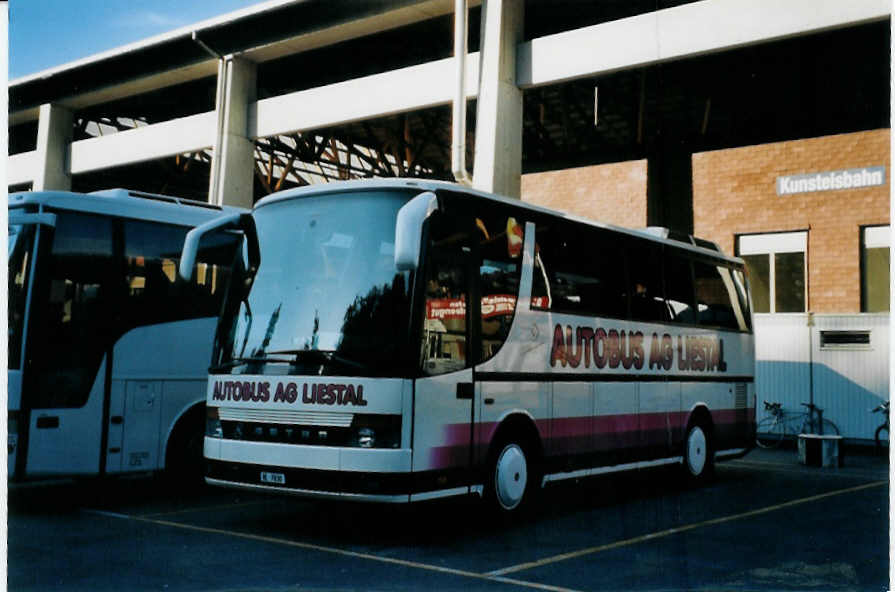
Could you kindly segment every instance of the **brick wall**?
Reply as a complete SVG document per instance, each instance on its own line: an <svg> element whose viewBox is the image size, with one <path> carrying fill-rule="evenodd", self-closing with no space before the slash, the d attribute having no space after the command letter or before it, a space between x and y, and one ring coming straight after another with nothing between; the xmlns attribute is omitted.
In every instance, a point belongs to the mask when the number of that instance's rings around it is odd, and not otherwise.
<svg viewBox="0 0 895 592"><path fill-rule="evenodd" d="M728 253L734 253L734 241L737 234L808 229L808 307L813 312L860 312L860 226L889 223L890 137L890 129L878 130L693 154L693 198L695 235L716 241ZM779 176L878 166L886 166L886 185L866 188L833 190L777 196L775 179Z"/></svg>
<svg viewBox="0 0 895 592"><path fill-rule="evenodd" d="M621 226L641 228L646 226L647 220L646 178L647 170L646 160L640 160L522 175L521 196L524 201L577 215L586 218Z"/></svg>

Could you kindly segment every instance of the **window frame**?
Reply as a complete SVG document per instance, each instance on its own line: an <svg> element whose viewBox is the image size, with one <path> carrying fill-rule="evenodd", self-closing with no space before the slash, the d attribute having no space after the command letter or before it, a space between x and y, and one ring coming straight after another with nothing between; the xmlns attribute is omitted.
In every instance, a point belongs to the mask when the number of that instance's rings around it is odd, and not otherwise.
<svg viewBox="0 0 895 592"><path fill-rule="evenodd" d="M769 287L769 311L757 314L802 314L809 311L809 279L808 256L808 230L740 234L735 235L735 252L737 257L764 255L768 257L769 273L768 281ZM803 294L804 310L781 313L776 310L776 254L802 253L804 276L804 290ZM750 282L753 287L755 282Z"/></svg>
<svg viewBox="0 0 895 592"><path fill-rule="evenodd" d="M868 310L867 275L866 262L866 250L872 248L881 248L888 249L890 253L889 268L889 283L890 295L887 303L889 307L886 311L875 311L878 313L891 312L891 280L892 276L891 259L891 224L874 224L870 225L863 225L859 227L859 267L860 311L865 314L874 312Z"/></svg>

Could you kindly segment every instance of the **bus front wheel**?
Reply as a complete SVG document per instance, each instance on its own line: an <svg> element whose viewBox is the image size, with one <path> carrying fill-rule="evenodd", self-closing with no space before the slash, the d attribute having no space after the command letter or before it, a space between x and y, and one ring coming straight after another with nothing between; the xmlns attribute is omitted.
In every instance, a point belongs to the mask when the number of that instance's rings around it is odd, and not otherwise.
<svg viewBox="0 0 895 592"><path fill-rule="evenodd" d="M711 477L714 467L714 452L712 446L710 431L701 423L694 423L688 428L684 442L683 468L686 476L693 482L703 482Z"/></svg>
<svg viewBox="0 0 895 592"><path fill-rule="evenodd" d="M510 437L500 440L494 448L489 467L489 475L486 490L486 496L489 502L503 516L517 515L529 506L537 484L538 474L531 447L522 439Z"/></svg>

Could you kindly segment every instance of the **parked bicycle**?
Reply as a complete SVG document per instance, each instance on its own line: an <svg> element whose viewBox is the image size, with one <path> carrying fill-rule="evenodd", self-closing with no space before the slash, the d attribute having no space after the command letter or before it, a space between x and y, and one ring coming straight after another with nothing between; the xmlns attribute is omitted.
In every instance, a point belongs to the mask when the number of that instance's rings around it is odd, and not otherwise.
<svg viewBox="0 0 895 592"><path fill-rule="evenodd" d="M760 448L773 448L779 446L785 436L798 434L839 435L840 431L836 425L828 419L823 418L823 410L810 403L800 403L808 410L800 413L791 413L784 410L781 403L764 401L765 411L770 414L759 422L757 426L756 443ZM796 432L795 426L799 426Z"/></svg>
<svg viewBox="0 0 895 592"><path fill-rule="evenodd" d="M881 412L884 416L884 423L882 424L876 429L874 439L877 452L888 451L889 443L889 401L885 401L871 411L873 412Z"/></svg>

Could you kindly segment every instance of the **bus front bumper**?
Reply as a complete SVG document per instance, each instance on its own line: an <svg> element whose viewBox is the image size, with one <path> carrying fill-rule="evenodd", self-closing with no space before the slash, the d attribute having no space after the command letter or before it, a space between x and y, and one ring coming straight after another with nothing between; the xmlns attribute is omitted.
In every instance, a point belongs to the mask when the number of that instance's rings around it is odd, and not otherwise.
<svg viewBox="0 0 895 592"><path fill-rule="evenodd" d="M412 489L411 454L410 449L371 449L280 444L225 440L205 438L206 481L213 485L270 491L306 496L332 498L346 498L370 501L407 502Z"/></svg>

